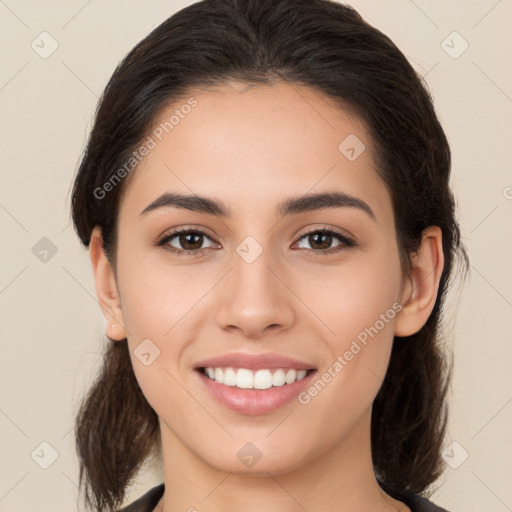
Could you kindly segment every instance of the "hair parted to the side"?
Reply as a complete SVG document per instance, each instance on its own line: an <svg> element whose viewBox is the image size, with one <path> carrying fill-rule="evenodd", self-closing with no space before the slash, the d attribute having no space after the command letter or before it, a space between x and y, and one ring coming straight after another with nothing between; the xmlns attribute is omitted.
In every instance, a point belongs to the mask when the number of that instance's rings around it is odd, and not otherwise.
<svg viewBox="0 0 512 512"><path fill-rule="evenodd" d="M117 220L121 195L129 180L125 179L100 199L94 194L126 161L148 135L160 110L187 94L190 88L222 84L229 80L266 85L280 80L313 88L332 99L339 107L352 109L366 125L376 151L378 172L390 191L394 210L398 245L404 275L410 271L409 255L418 248L424 228L434 225L441 227L445 264L434 309L420 332L406 338L395 338L388 372L373 405L371 437L375 473L381 483L423 493L442 471L440 454L446 427L446 397L451 371L442 343L441 314L457 254L466 272L469 263L455 216L455 202L449 186L451 160L448 142L436 115L429 92L420 77L389 38L365 22L353 8L328 0L205 0L186 7L160 24L120 62L101 97L91 133L74 182L72 194L72 219L79 238L87 248L93 226L101 226L105 251L115 270ZM101 372L80 406L76 419L75 435L80 467L80 488L85 487L85 504L100 512L121 506L127 488L159 441L158 417L139 389L130 361L126 339L107 346Z"/></svg>

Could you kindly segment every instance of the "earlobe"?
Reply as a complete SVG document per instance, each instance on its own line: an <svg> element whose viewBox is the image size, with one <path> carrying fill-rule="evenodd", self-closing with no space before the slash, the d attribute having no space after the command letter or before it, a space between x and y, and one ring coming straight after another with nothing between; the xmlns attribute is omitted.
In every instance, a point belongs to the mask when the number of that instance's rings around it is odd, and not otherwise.
<svg viewBox="0 0 512 512"><path fill-rule="evenodd" d="M120 299L118 292L117 285L113 268L104 251L101 230L100 226L95 226L92 232L89 247L89 253L93 271L96 291L99 303L107 323L106 328L107 337L113 340L122 340L126 337Z"/></svg>
<svg viewBox="0 0 512 512"><path fill-rule="evenodd" d="M417 252L410 257L413 267L411 274L403 291L401 299L402 309L396 318L394 335L401 337L409 336L419 331L427 321L434 307L437 297L440 280L444 265L444 258L442 244L442 230L437 226L430 226L423 231L421 244Z"/></svg>

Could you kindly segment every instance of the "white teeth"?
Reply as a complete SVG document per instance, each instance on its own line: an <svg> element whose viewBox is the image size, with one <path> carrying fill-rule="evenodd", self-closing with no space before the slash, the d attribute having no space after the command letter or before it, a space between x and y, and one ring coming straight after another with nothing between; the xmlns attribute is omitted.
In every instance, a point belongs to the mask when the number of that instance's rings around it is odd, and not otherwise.
<svg viewBox="0 0 512 512"><path fill-rule="evenodd" d="M272 385L275 386L281 386L285 384L285 375L284 370L280 369L276 371L275 371L272 377Z"/></svg>
<svg viewBox="0 0 512 512"><path fill-rule="evenodd" d="M297 374L296 370L292 369L289 369L286 374L285 379L286 383L289 384L295 381L296 379Z"/></svg>
<svg viewBox="0 0 512 512"><path fill-rule="evenodd" d="M262 369L264 370L258 370L254 375L254 383L253 387L256 389L267 389L271 387L273 381L271 372L268 370Z"/></svg>
<svg viewBox="0 0 512 512"><path fill-rule="evenodd" d="M217 368L207 367L203 372L211 379L219 383L229 386L235 386L242 389L267 389L273 386L277 387L292 383L303 379L306 376L307 370L300 370L290 369L285 372L283 369L278 369L273 372L269 369L261 369L254 372L251 370L243 368L235 369L231 367L225 368Z"/></svg>
<svg viewBox="0 0 512 512"><path fill-rule="evenodd" d="M307 372L307 370L299 370L297 371L296 380L301 380L306 376Z"/></svg>
<svg viewBox="0 0 512 512"><path fill-rule="evenodd" d="M222 382L226 385L231 386L236 386L237 384L237 374L234 370L233 368L226 368L223 373L222 380L223 378Z"/></svg>
<svg viewBox="0 0 512 512"><path fill-rule="evenodd" d="M253 374L250 370L246 369L238 369L236 377L236 387L246 389L254 388L253 384L254 378ZM216 378L215 380L220 383L223 383L222 372L220 380ZM217 373L216 376L217 378Z"/></svg>

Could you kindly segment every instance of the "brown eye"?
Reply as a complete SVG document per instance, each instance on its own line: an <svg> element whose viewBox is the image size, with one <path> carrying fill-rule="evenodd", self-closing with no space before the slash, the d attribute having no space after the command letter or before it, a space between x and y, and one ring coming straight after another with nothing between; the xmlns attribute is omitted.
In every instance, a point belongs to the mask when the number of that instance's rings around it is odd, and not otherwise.
<svg viewBox="0 0 512 512"><path fill-rule="evenodd" d="M177 235L177 238L182 248L187 249L195 250L199 249L203 242L203 235L193 232L189 232L191 233L181 234Z"/></svg>
<svg viewBox="0 0 512 512"><path fill-rule="evenodd" d="M166 235L155 244L158 246L162 246L171 252L187 256L205 252L205 248L203 246L205 239L213 241L207 234L200 230L184 229L180 229Z"/></svg>
<svg viewBox="0 0 512 512"><path fill-rule="evenodd" d="M323 234L316 232L317 233L307 235L307 239L309 243L313 249L329 249L331 246L334 237L329 234Z"/></svg>
<svg viewBox="0 0 512 512"><path fill-rule="evenodd" d="M309 232L301 236L298 243L304 239L308 243L310 247L299 247L313 252L322 253L336 252L344 248L353 246L356 244L350 238L332 229L322 229ZM332 243L337 240L339 242L333 246Z"/></svg>

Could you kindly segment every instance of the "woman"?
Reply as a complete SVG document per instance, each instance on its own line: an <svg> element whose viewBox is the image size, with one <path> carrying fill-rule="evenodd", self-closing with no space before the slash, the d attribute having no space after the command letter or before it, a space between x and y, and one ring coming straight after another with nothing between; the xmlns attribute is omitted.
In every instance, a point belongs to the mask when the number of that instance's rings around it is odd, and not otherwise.
<svg viewBox="0 0 512 512"><path fill-rule="evenodd" d="M76 439L86 503L98 511L120 508L127 488L152 454L163 458L164 481L124 511L228 510L307 511L441 511L427 499L429 487L443 471L441 452L446 423L446 392L450 372L440 340L441 311L458 255L467 270L450 186L450 149L427 90L404 56L386 36L366 23L352 8L326 0L207 0L190 5L167 19L129 53L115 71L101 99L90 138L74 183L71 214L81 242L89 248L98 298L107 322L104 365L77 413Z"/></svg>

